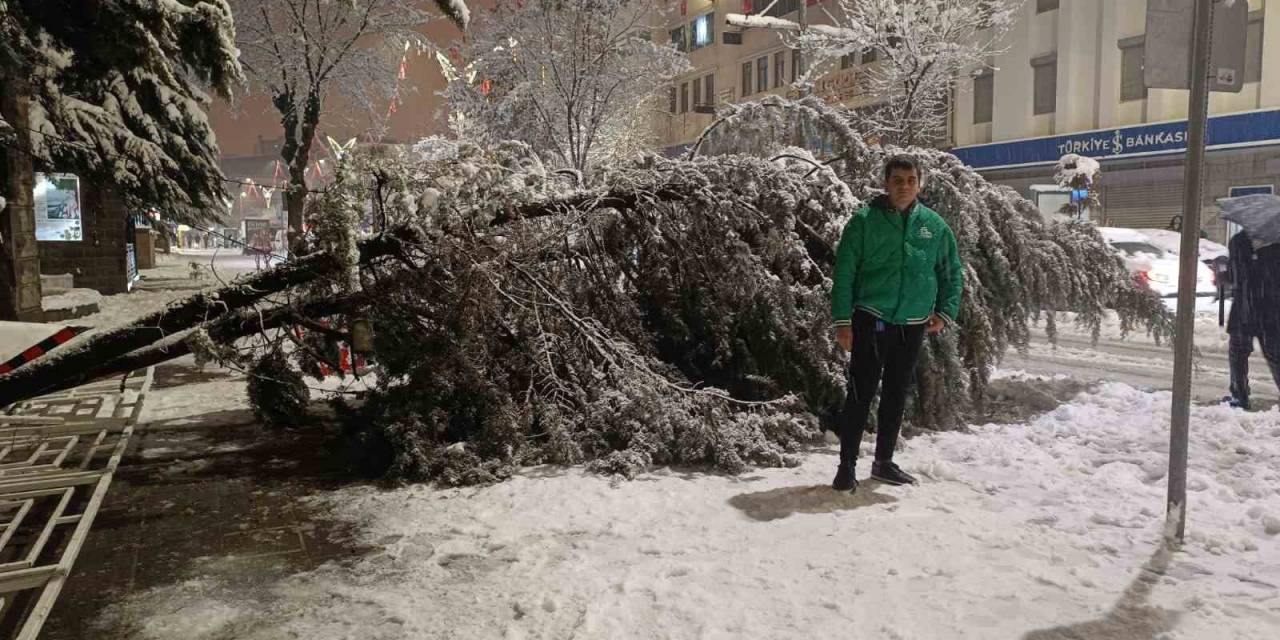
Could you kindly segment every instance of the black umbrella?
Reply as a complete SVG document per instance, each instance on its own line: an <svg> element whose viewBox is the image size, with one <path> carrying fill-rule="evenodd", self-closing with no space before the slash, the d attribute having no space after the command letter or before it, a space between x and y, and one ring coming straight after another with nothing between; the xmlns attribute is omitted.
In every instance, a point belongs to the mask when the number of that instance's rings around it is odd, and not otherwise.
<svg viewBox="0 0 1280 640"><path fill-rule="evenodd" d="M1280 243L1280 196L1265 194L1257 194L1220 200L1222 218L1240 225L1248 234L1249 238L1265 245Z"/></svg>

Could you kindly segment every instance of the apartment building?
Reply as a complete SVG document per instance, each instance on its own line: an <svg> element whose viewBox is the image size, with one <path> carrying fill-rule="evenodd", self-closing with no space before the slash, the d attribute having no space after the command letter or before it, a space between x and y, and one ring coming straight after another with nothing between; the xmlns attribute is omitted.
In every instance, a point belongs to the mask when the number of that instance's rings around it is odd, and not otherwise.
<svg viewBox="0 0 1280 640"><path fill-rule="evenodd" d="M1102 161L1101 209L1094 217L1111 226L1164 228L1182 209L1188 91L1144 88L1146 0L1028 0L1003 52L992 59L991 70L979 70L962 81L953 110L953 153L992 180L1014 187L1029 197L1037 196L1036 185L1052 184L1055 162L1065 153L1079 153ZM1239 93L1211 93L1206 177L1204 187L1205 229L1220 240L1228 233L1214 206L1218 198L1251 193L1274 193L1280 185L1280 0L1252 0L1249 5L1243 90Z"/></svg>

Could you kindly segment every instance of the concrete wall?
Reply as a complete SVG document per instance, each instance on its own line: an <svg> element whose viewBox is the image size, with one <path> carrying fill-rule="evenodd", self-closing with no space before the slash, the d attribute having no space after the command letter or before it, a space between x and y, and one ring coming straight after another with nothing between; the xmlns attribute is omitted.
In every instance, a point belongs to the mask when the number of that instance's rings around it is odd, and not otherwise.
<svg viewBox="0 0 1280 640"><path fill-rule="evenodd" d="M1121 58L1118 42L1145 33L1146 0L1061 0L1059 10L1037 14L1034 1L1024 4L1019 24L1005 42L1005 50L995 58L993 121L990 127L972 124L972 107L961 98L954 113L954 139L956 146L1013 140L1186 118L1188 96L1185 90L1151 89L1146 100L1120 102ZM1280 108L1280 0L1250 0L1250 10L1263 12L1262 82L1247 83L1239 94L1213 93L1209 108L1213 115L1267 108ZM1054 114L1033 115L1033 76L1030 60L1049 53L1056 53L1058 62L1056 109ZM970 95L972 80L964 80L962 95ZM1273 15L1267 18L1268 4Z"/></svg>

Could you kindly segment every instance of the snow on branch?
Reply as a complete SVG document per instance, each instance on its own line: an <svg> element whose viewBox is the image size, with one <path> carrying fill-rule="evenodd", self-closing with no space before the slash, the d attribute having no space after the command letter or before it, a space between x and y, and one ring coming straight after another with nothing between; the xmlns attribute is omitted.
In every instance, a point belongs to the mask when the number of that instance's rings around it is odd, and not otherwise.
<svg viewBox="0 0 1280 640"><path fill-rule="evenodd" d="M787 32L798 32L802 29L797 22L769 16L759 15L727 14L726 23L731 26L735 26L743 28L763 28ZM806 27L816 33L820 33L830 37L853 37L857 34L850 30L830 25L818 24L812 24Z"/></svg>
<svg viewBox="0 0 1280 640"><path fill-rule="evenodd" d="M216 218L224 195L216 142L205 114L209 101L205 87L226 98L242 79L233 33L232 18L223 0L201 0L182 3L89 3L83 11L63 12L28 9L34 3L0 4L0 85L20 87L28 99L27 121L10 123L10 134L26 138L24 147L42 164L97 179L120 195L130 207L160 206L169 218L192 222Z"/></svg>
<svg viewBox="0 0 1280 640"><path fill-rule="evenodd" d="M438 7L441 11L461 29L466 30L470 21L470 12L464 0L435 0Z"/></svg>

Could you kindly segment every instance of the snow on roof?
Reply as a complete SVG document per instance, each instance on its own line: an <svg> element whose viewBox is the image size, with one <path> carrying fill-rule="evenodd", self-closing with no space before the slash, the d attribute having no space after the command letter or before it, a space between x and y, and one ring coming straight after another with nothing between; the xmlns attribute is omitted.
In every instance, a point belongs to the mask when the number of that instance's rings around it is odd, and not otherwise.
<svg viewBox="0 0 1280 640"><path fill-rule="evenodd" d="M1126 228L1104 227L1096 227L1097 231L1102 235L1105 241L1110 242L1151 242L1150 237L1138 230Z"/></svg>

